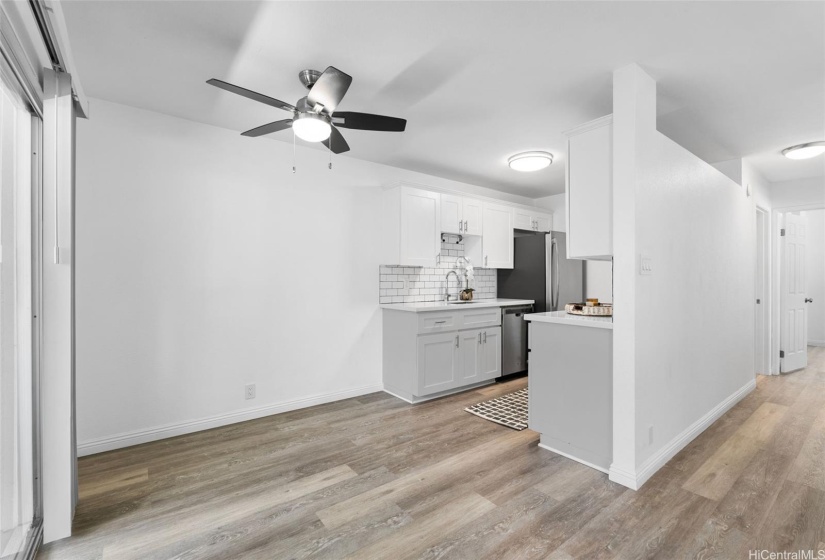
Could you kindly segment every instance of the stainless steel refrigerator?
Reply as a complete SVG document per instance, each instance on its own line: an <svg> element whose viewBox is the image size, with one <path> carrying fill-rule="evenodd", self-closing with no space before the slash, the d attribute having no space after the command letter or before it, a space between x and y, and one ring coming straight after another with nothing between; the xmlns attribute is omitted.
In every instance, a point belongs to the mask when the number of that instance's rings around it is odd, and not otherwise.
<svg viewBox="0 0 825 560"><path fill-rule="evenodd" d="M499 298L530 299L535 300L534 311L539 312L563 310L566 303L582 302L584 292L584 261L566 259L566 234L562 232L552 232L548 234L520 234L516 232L514 252L514 269L499 269L497 273L497 293ZM530 311L521 307L502 307L502 376L520 373L529 369L528 351L527 322L523 320L524 313Z"/></svg>
<svg viewBox="0 0 825 560"><path fill-rule="evenodd" d="M529 234L516 237L514 251L514 269L499 269L497 275L497 293L499 298L535 299L535 312L564 310L565 303L583 302L584 286L584 260L566 259L566 232L552 232L548 234Z"/></svg>

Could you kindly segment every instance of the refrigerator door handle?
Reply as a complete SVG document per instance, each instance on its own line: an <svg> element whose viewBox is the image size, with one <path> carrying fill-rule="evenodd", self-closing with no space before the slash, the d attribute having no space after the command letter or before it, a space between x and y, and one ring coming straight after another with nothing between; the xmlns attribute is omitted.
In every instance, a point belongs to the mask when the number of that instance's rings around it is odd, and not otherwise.
<svg viewBox="0 0 825 560"><path fill-rule="evenodd" d="M552 279L554 283L551 304L552 310L554 311L558 310L560 282L559 253L556 239L552 237L551 244L552 268Z"/></svg>

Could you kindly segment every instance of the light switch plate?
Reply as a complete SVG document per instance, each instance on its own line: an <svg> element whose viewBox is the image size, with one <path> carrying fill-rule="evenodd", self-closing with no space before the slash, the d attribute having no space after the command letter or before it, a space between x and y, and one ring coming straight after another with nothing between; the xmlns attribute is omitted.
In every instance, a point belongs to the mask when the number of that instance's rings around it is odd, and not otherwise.
<svg viewBox="0 0 825 560"><path fill-rule="evenodd" d="M651 275L653 271L653 260L650 256L644 255L640 255L640 269L639 271L640 275Z"/></svg>

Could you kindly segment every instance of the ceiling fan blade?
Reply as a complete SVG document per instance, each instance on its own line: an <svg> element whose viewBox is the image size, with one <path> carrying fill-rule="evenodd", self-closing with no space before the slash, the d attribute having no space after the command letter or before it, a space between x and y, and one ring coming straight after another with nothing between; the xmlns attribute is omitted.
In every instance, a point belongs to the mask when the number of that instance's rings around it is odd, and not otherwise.
<svg viewBox="0 0 825 560"><path fill-rule="evenodd" d="M295 112L295 107L287 103L259 93L214 78L206 81L206 83L222 89L265 104L288 111Z"/></svg>
<svg viewBox="0 0 825 560"><path fill-rule="evenodd" d="M352 81L352 77L345 73L331 66L325 70L312 87L307 96L307 100L310 106L323 105L323 112L331 115L346 93Z"/></svg>
<svg viewBox="0 0 825 560"><path fill-rule="evenodd" d="M340 132L334 125L331 129L331 133L330 137L322 142L326 147L336 154L339 154L351 150Z"/></svg>
<svg viewBox="0 0 825 560"><path fill-rule="evenodd" d="M404 119L373 114L354 112L338 112L334 114L334 119L343 119L343 122L335 122L336 126L353 129L377 131L381 131L404 132L406 125L406 120Z"/></svg>
<svg viewBox="0 0 825 560"><path fill-rule="evenodd" d="M244 132L240 135L250 137L257 137L280 131L292 127L293 119L284 119L286 120L275 121Z"/></svg>

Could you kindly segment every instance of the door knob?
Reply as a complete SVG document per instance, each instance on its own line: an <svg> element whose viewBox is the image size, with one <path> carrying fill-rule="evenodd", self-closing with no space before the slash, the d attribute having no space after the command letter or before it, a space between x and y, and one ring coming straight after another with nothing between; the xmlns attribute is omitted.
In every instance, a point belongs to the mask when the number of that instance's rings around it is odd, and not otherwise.
<svg viewBox="0 0 825 560"><path fill-rule="evenodd" d="M813 299L811 298L805 298L805 303L812 303L813 301Z"/></svg>

